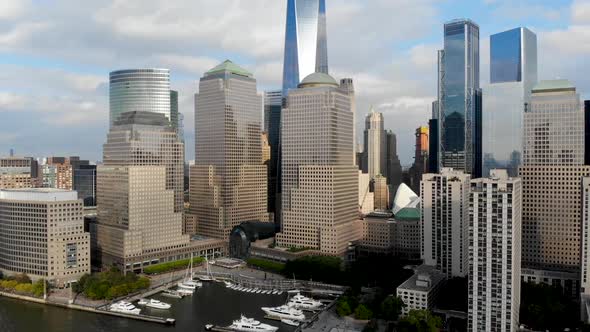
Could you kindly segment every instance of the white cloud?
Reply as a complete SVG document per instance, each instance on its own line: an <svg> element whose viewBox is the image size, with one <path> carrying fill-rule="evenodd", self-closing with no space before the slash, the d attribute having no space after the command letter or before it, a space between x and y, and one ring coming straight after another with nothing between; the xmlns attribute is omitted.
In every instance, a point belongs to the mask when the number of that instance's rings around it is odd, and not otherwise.
<svg viewBox="0 0 590 332"><path fill-rule="evenodd" d="M590 21L590 1L586 0L575 0L571 8L572 18L572 22L575 24L588 25Z"/></svg>
<svg viewBox="0 0 590 332"><path fill-rule="evenodd" d="M29 7L29 1L25 0L2 0L0 3L0 20L12 20L21 16L25 13Z"/></svg>

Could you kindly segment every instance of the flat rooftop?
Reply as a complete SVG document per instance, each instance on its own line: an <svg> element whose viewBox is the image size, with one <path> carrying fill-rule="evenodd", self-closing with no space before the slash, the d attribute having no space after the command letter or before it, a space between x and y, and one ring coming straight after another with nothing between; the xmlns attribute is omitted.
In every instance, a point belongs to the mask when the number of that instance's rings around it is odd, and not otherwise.
<svg viewBox="0 0 590 332"><path fill-rule="evenodd" d="M446 276L441 272L430 266L422 265L415 269L414 275L413 275L396 288L403 290L407 290L428 292L441 282L445 280Z"/></svg>
<svg viewBox="0 0 590 332"><path fill-rule="evenodd" d="M50 188L20 188L18 189L4 189L0 190L0 199L8 200L29 201L51 202L56 201L71 201L78 200L78 196L76 191Z"/></svg>

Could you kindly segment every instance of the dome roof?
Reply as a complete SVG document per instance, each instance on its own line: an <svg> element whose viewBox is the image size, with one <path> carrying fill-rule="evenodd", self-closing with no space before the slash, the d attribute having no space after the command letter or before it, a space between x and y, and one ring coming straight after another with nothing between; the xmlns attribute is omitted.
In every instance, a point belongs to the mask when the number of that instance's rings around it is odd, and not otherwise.
<svg viewBox="0 0 590 332"><path fill-rule="evenodd" d="M302 80L298 87L302 88L303 87L310 87L326 85L331 86L339 86L336 80L329 75L324 73L317 72L309 75Z"/></svg>

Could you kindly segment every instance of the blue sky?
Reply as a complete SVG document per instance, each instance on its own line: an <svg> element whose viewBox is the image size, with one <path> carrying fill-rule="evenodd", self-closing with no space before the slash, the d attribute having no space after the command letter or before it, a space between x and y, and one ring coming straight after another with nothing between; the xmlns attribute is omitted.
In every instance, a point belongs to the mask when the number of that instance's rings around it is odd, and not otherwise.
<svg viewBox="0 0 590 332"><path fill-rule="evenodd" d="M259 90L280 88L286 0L141 0L85 1L83 6L72 0L3 0L0 4L0 155L6 155L11 147L20 155L42 156L57 155L76 155L93 160L100 160L108 121L108 72L116 69L132 67L166 67L172 70L172 87L180 92L180 109L185 115L185 123L187 160L194 158L193 94L197 91L197 80L207 70L228 57L251 71L259 81ZM334 77L354 77L357 94L357 128L361 128L364 116L372 104L385 115L386 127L398 134L398 152L404 165L412 163L413 130L428 121L430 103L436 96L436 50L442 47L442 24L450 19L462 17L470 18L480 25L481 47L481 84L484 89L488 79L489 35L519 26L525 26L537 33L539 41L539 75L541 79L568 78L575 84L583 97L590 98L590 1L470 0L327 0L328 39L330 71Z"/></svg>

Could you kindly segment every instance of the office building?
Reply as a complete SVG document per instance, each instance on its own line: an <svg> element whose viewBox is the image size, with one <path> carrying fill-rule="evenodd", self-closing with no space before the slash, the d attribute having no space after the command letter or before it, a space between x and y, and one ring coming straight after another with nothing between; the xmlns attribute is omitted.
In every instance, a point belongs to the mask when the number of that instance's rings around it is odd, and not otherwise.
<svg viewBox="0 0 590 332"><path fill-rule="evenodd" d="M428 173L429 165L428 167L429 147L429 128L426 126L422 126L417 128L415 132L415 151L414 162L412 166L410 167L409 172L410 181L409 182L410 187L415 191L419 191L420 183L423 174Z"/></svg>
<svg viewBox="0 0 590 332"><path fill-rule="evenodd" d="M32 173L37 171L37 165L32 158L18 157L11 156L9 157L0 158L0 189L7 189L30 188L35 187L36 177Z"/></svg>
<svg viewBox="0 0 590 332"><path fill-rule="evenodd" d="M444 285L446 278L445 274L429 266L423 265L417 268L414 275L397 287L396 292L397 296L407 305L402 310L402 315L408 314L410 310L429 310L433 309L441 289Z"/></svg>
<svg viewBox="0 0 590 332"><path fill-rule="evenodd" d="M90 273L90 235L84 231L83 210L82 201L78 199L76 192L49 188L29 188L27 189L5 189L0 191L0 268L5 275L26 274L33 280L45 279L59 288L68 285L73 281L77 281L82 275Z"/></svg>
<svg viewBox="0 0 590 332"><path fill-rule="evenodd" d="M460 19L448 22L444 26L444 50L439 51L439 64L438 115L437 119L440 138L440 149L438 153L442 167L450 167L478 177L481 170L481 94L479 76L479 26L470 20Z"/></svg>
<svg viewBox="0 0 590 332"><path fill-rule="evenodd" d="M82 200L85 207L96 206L96 173L97 165L81 165L78 167L73 169L73 188L78 194L78 198Z"/></svg>
<svg viewBox="0 0 590 332"><path fill-rule="evenodd" d="M131 111L146 112L151 112L163 114L172 124L171 101L170 78L170 73L168 69L145 68L147 69L127 69L114 71L109 74L110 127L112 126L122 113ZM176 114L178 114L177 103L177 94L175 94L176 102Z"/></svg>
<svg viewBox="0 0 590 332"><path fill-rule="evenodd" d="M393 221L393 225L395 230L394 241L394 252L397 257L410 260L419 260L421 255L421 243L420 208L418 207L407 206L398 211L394 216Z"/></svg>
<svg viewBox="0 0 590 332"><path fill-rule="evenodd" d="M358 171L359 177L359 209L361 214L364 215L368 214L374 211L374 193L370 189L370 178L368 174L361 172L363 171Z"/></svg>
<svg viewBox="0 0 590 332"><path fill-rule="evenodd" d="M389 204L389 187L387 186L387 182L386 178L378 174L372 181L373 186L374 200L374 209L379 211L383 211L388 210Z"/></svg>
<svg viewBox="0 0 590 332"><path fill-rule="evenodd" d="M449 277L463 277L467 275L468 269L468 211L469 187L470 175L460 171L449 168L443 168L440 174L424 174L421 184L421 220L423 240L421 254L426 265L434 266Z"/></svg>
<svg viewBox="0 0 590 332"><path fill-rule="evenodd" d="M432 113L431 118L428 123L428 162L427 169L426 173L439 173L439 168L440 158L439 160L440 148L439 121L439 104L438 100L432 102ZM440 83L441 79L439 76L439 91L442 85ZM441 64L439 60L439 72ZM438 52L444 53L442 50Z"/></svg>
<svg viewBox="0 0 590 332"><path fill-rule="evenodd" d="M312 248L329 255L341 255L345 253L349 243L361 237L362 230L357 222L358 216L358 170L353 161L353 116L350 92L350 80L342 80L340 84L327 74L315 73L305 78L300 84L298 89L291 90L283 110L282 143L282 232L276 235L277 245L284 247Z"/></svg>
<svg viewBox="0 0 590 332"><path fill-rule="evenodd" d="M270 154L271 149L269 144L268 135L266 132L262 132L261 135L261 150L262 156L261 160L262 164L266 165L268 170L268 165L270 162L271 157Z"/></svg>
<svg viewBox="0 0 590 332"><path fill-rule="evenodd" d="M326 13L325 0L288 0L287 5L286 23L283 70L283 86L282 93L283 97L287 97L289 89L296 89L302 79L315 72L328 73L327 35L326 26Z"/></svg>
<svg viewBox="0 0 590 332"><path fill-rule="evenodd" d="M582 181L582 218L581 241L581 271L580 275L581 309L581 319L588 324L590 321L590 177L584 177Z"/></svg>
<svg viewBox="0 0 590 332"><path fill-rule="evenodd" d="M385 133L385 170L382 171L382 175L384 175L387 179L387 183L390 187L390 192L395 192L397 188L402 182L402 168L397 152L397 139L395 134L391 130L387 130Z"/></svg>
<svg viewBox="0 0 590 332"><path fill-rule="evenodd" d="M580 274L580 252L581 244L580 225L582 218L582 213L580 190L583 177L590 176L590 166L585 165L585 128L583 107L575 87L566 80L540 81L532 90L531 100L524 113L524 145L523 164L519 170L523 188L523 235L522 239L523 247L522 263L524 268ZM567 287L579 288L576 283Z"/></svg>
<svg viewBox="0 0 590 332"><path fill-rule="evenodd" d="M522 195L521 180L517 178L509 178L506 170L491 170L489 178L472 179L469 202L470 206L469 215L469 278L468 331L517 331L519 326L521 270L521 233Z"/></svg>
<svg viewBox="0 0 590 332"><path fill-rule="evenodd" d="M533 87L537 82L537 39L535 34L526 28L517 28L490 36L490 84L483 92L483 136L484 176L488 175L490 169L497 168L507 169L510 176L516 177L522 159L523 120L525 105L530 103L531 91Z"/></svg>
<svg viewBox="0 0 590 332"><path fill-rule="evenodd" d="M375 111L372 106L365 119L363 162L364 167L363 172L368 173L371 179L373 179L378 175L383 174L387 175L387 166L386 157L387 153L386 148L386 134L384 128L384 121L383 114ZM395 141L395 136L392 137Z"/></svg>
<svg viewBox="0 0 590 332"><path fill-rule="evenodd" d="M267 165L268 169L268 212L274 213L274 219L277 224L280 222L280 199L281 185L280 181L281 159L280 139L281 131L282 91L268 91L264 93L264 130L268 136L268 142L270 146L270 160Z"/></svg>
<svg viewBox="0 0 590 332"><path fill-rule="evenodd" d="M191 167L190 188L190 213L197 217L199 234L221 239L227 239L232 228L246 221L268 221L267 202L267 167L262 164L261 129L261 117L262 101L257 91L255 79L252 74L230 61L227 60L205 73L200 80L199 93L195 95L195 157L195 165Z"/></svg>

